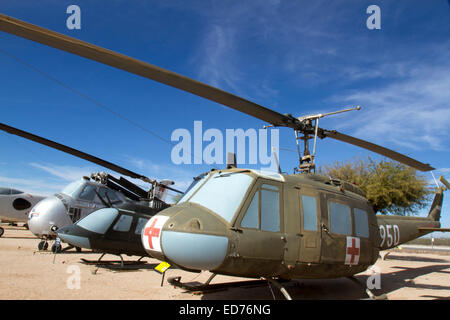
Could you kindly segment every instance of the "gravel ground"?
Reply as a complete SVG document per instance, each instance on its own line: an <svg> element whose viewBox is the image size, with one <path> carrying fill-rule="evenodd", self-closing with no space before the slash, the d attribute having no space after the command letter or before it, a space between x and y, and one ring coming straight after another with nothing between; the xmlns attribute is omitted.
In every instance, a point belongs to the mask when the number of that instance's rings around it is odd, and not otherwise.
<svg viewBox="0 0 450 320"><path fill-rule="evenodd" d="M108 300L112 299L127 300L143 299L162 300L272 300L274 295L276 299L284 299L278 289L273 288L273 293L267 283L243 287L231 287L225 290L202 293L193 293L167 284L166 277L181 276L184 282L203 282L210 276L210 272L191 273L176 269L169 269L166 273L164 284L161 288L161 275L152 269L160 262L151 258L143 258L146 263L137 268L123 271L81 263L80 259L97 260L101 254L86 252L78 253L70 251L57 255L47 252L37 252L38 241L29 231L22 228L3 225L6 234L0 239L0 300L29 300L33 299L60 300ZM403 250L394 250L385 260L379 259L375 265L375 270L381 272L380 283L381 288L372 290L377 295L386 295L389 300L398 300L411 299L418 300L441 299L450 299L450 255L434 253L416 253ZM289 282L285 286L293 299L367 299L364 288L345 278L328 280L298 280ZM211 284L249 280L248 279L223 276L217 276ZM356 276L365 287L368 276L374 285L374 272L369 270ZM103 260L117 260L116 256L106 255ZM138 260L138 257L123 257L128 261Z"/></svg>

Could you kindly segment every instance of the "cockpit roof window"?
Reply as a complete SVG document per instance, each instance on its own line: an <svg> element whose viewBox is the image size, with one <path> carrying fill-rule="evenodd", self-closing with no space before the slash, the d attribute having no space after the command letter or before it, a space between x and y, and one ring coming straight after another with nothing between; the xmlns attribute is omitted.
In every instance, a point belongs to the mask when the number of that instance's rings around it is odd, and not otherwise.
<svg viewBox="0 0 450 320"><path fill-rule="evenodd" d="M189 200L189 201L203 206L218 214L227 221L231 222L232 219L248 190L254 180L252 176L242 172L216 172L210 176L210 177Z"/></svg>
<svg viewBox="0 0 450 320"><path fill-rule="evenodd" d="M70 196L76 196L84 185L85 183L85 181L81 179L76 181L75 181L66 186L61 192Z"/></svg>
<svg viewBox="0 0 450 320"><path fill-rule="evenodd" d="M0 195L9 195L11 194L11 190L10 188L6 188L0 187Z"/></svg>
<svg viewBox="0 0 450 320"><path fill-rule="evenodd" d="M22 194L23 192L19 190L15 189L11 189L11 194L13 195Z"/></svg>

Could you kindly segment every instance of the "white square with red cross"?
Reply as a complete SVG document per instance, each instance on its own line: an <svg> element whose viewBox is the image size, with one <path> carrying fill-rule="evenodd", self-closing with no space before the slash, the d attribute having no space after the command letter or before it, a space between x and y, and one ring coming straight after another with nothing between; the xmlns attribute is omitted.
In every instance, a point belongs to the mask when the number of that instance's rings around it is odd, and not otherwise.
<svg viewBox="0 0 450 320"><path fill-rule="evenodd" d="M158 215L151 218L144 227L142 235L144 248L147 250L161 252L161 244L160 240L161 236L161 232L164 225L169 218L168 216L160 216Z"/></svg>
<svg viewBox="0 0 450 320"><path fill-rule="evenodd" d="M346 243L346 252L345 265L356 265L359 263L360 251L360 238L356 237L347 236Z"/></svg>

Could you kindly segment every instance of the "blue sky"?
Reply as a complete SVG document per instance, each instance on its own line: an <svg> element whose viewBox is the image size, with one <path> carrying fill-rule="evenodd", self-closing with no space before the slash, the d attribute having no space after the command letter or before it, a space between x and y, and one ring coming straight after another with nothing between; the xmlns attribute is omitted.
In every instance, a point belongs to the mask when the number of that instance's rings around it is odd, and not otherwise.
<svg viewBox="0 0 450 320"><path fill-rule="evenodd" d="M280 112L298 116L332 111L361 104L363 110L322 119L320 125L382 145L434 166L436 178L442 175L450 179L450 36L450 4L448 0L418 1L287 1L277 0L255 1L61 1L4 1L0 2L0 12L119 52L215 86ZM260 129L266 123L231 109L167 86L128 73L14 36L0 32L0 103L2 122L79 149L151 177L173 179L179 188L184 189L195 175L212 167L207 165L174 165L171 160L171 134L175 129L184 128L193 132L194 121L202 120L204 130L215 127L223 132L229 128ZM50 194L56 192L72 180L102 169L88 162L7 134L0 134L0 183L32 192ZM317 165L369 156L379 159L376 155L340 142L325 139L318 144ZM288 129L280 129L280 160L283 171L291 172L297 163L296 153L285 149L295 150L294 134ZM66 8L73 3L81 8L81 30L68 30ZM368 30L366 8L374 4L381 8L381 30ZM449 200L444 202L443 227L450 227Z"/></svg>

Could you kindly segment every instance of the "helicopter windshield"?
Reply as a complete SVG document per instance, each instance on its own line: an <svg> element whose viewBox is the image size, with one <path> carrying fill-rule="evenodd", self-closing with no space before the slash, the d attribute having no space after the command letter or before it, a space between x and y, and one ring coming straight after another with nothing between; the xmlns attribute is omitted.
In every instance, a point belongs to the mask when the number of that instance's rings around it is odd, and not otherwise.
<svg viewBox="0 0 450 320"><path fill-rule="evenodd" d="M185 192L183 196L178 202L179 203L186 202L192 195L206 180L208 176L206 173L204 176L198 179L194 179L194 180Z"/></svg>
<svg viewBox="0 0 450 320"><path fill-rule="evenodd" d="M198 187L192 189L199 189L189 200L189 202L196 203L209 209L218 214L227 221L230 222L243 199L247 191L254 180L250 175L237 172L226 172L220 173L218 172L211 175L205 183L197 183Z"/></svg>
<svg viewBox="0 0 450 320"><path fill-rule="evenodd" d="M78 180L76 181L75 181L66 186L61 192L70 196L75 197L79 192L83 186L84 186L85 182L84 180Z"/></svg>

